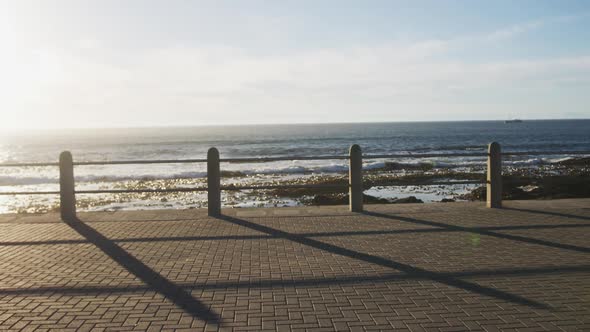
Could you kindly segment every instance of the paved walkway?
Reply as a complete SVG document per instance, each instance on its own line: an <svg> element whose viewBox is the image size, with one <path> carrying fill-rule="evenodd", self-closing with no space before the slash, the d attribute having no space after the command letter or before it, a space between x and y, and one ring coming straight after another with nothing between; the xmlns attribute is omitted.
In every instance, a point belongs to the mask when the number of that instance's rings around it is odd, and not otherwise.
<svg viewBox="0 0 590 332"><path fill-rule="evenodd" d="M60 221L57 215L0 215L0 330L174 330L231 329L240 330L390 330L396 328L415 331L504 330L590 330L590 200L509 201L505 210L486 209L481 203L463 203L368 206L365 214L348 213L345 207L228 210L222 219L209 218L201 210L81 213L78 220Z"/></svg>

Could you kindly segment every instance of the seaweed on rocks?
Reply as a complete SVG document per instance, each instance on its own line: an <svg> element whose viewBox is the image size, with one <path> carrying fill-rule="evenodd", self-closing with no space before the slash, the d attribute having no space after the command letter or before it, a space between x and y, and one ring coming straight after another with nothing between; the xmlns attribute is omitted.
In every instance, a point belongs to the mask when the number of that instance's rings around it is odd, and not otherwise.
<svg viewBox="0 0 590 332"><path fill-rule="evenodd" d="M578 167L590 167L590 157L582 157L578 158L573 158L555 162L553 164L561 166Z"/></svg>
<svg viewBox="0 0 590 332"><path fill-rule="evenodd" d="M349 194L329 194L327 195L317 195L312 198L309 202L310 205L345 205L349 203ZM423 203L423 201L413 196L397 199L397 198L389 200L391 199L380 198L369 195L363 194L363 204L391 204L414 203Z"/></svg>
<svg viewBox="0 0 590 332"><path fill-rule="evenodd" d="M369 190L363 199L366 204L417 202L417 198L395 198L415 195L426 201L436 201L467 200L486 200L486 187L473 184L461 184L467 181L485 182L485 161L481 163L459 168L440 167L433 163L409 164L386 162L384 167L363 170L363 189ZM222 204L226 207L315 205L348 204L348 176L345 172L290 174L251 174L239 171L222 171L221 183L223 187L313 185L306 188L284 188L224 191ZM183 177L174 178L159 178L144 177L114 181L98 178L77 182L78 190L111 189L127 189L135 192L92 195L77 194L77 207L82 211L129 209L198 208L207 206L207 192L202 190L160 193L154 192L137 192L143 189L189 188L203 188L207 186L205 177ZM537 164L526 166L508 158L504 159L503 174L503 198L507 200L514 199L544 199L590 197L590 157L579 157L552 161L543 159ZM39 196L7 200L4 211L24 213L55 211L59 208L59 198ZM390 186L398 186L401 188L386 188ZM323 189L320 185L329 185Z"/></svg>
<svg viewBox="0 0 590 332"><path fill-rule="evenodd" d="M404 197L406 198L393 199L390 203L397 204L418 203L424 203L423 201L419 199L414 196Z"/></svg>
<svg viewBox="0 0 590 332"><path fill-rule="evenodd" d="M232 177L244 177L248 175L244 173L239 171L235 171L221 170L220 173L221 177L231 178Z"/></svg>
<svg viewBox="0 0 590 332"><path fill-rule="evenodd" d="M419 172L421 173L403 174L399 175L395 174L369 174L364 177L364 180L367 187L395 185L436 185L436 182L441 180L448 181L457 181L458 184L462 181L485 181L485 175L479 173L446 171L448 172L425 173Z"/></svg>
<svg viewBox="0 0 590 332"><path fill-rule="evenodd" d="M590 177L574 175L531 177L516 175L508 175L502 177L502 198L506 200L550 199L567 198L583 198L590 197ZM486 187L482 186L475 189L470 193L460 196L461 199L472 200L486 200Z"/></svg>

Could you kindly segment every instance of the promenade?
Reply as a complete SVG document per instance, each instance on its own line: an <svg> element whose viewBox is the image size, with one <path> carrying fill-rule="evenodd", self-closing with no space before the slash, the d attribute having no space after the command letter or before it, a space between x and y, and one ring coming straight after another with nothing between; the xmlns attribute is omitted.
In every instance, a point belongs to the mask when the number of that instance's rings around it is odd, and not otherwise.
<svg viewBox="0 0 590 332"><path fill-rule="evenodd" d="M176 210L78 213L78 219L61 221L58 213L39 215L0 215L0 330L72 331L135 330L270 330L301 331L368 330L455 331L472 330L567 331L590 330L590 199L538 201L504 201L504 209L487 209L483 203L452 203L385 205L366 205L363 213L348 212L348 206L265 209L224 209L220 218L207 217L207 210Z"/></svg>

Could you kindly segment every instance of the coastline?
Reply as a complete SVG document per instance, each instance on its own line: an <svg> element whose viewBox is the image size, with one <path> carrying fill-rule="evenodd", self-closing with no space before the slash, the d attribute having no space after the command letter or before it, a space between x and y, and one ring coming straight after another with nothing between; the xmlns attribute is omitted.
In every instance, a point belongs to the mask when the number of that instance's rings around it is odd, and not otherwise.
<svg viewBox="0 0 590 332"><path fill-rule="evenodd" d="M485 183L484 167L481 163L459 167L450 167L443 163L415 163L385 162L379 167L364 167L365 204L422 203L485 200L485 186L474 184L463 184L464 181L478 181ZM503 184L503 199L510 200L590 197L590 157L578 157L524 167L512 163L504 167ZM203 208L207 206L206 192L181 192L177 193L136 193L89 195L78 195L77 202L80 211L99 211ZM278 207L346 204L348 200L346 187L337 190L319 188L224 191L222 198L224 207ZM348 181L346 172L286 174L252 174L236 171L223 171L222 176L222 186L260 185L289 185L312 184L346 185ZM121 189L206 187L206 178L187 177L156 179L150 177L120 181L90 181L82 184L84 189ZM43 213L57 210L58 202L56 198L23 197L6 203L3 213Z"/></svg>

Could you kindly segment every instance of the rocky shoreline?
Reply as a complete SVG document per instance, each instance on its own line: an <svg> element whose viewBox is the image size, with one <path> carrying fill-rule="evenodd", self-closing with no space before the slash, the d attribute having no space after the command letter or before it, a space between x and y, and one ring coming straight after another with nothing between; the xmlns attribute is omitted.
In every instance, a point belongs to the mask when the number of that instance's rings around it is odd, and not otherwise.
<svg viewBox="0 0 590 332"><path fill-rule="evenodd" d="M590 197L590 158L576 158L552 164L557 168L566 169L566 172L560 172L556 174L543 174L519 171L513 172L502 177L502 197L506 200L551 199L570 198L585 198ZM460 197L461 199L470 200L486 200L486 192L485 187L478 187L470 193Z"/></svg>
<svg viewBox="0 0 590 332"><path fill-rule="evenodd" d="M590 157L570 159L549 164L536 168L507 168L503 177L503 199L508 200L577 198L590 197ZM459 172L431 167L427 164L419 164L410 166L394 163L386 163L384 169L368 171L364 178L364 189L366 190L374 186L408 185L431 186L442 180L459 182L463 180L485 182L485 174L480 172ZM301 201L306 205L339 205L348 203L347 189L343 188L340 192L327 193L320 189L275 190L274 194L293 197L305 196L310 197ZM363 202L369 204L383 204L424 203L414 196L386 199L363 194ZM442 198L440 202L452 202L456 200L481 201L486 199L486 186L480 186L467 193L451 198ZM345 185L348 180L344 177L339 179L324 179L313 182L315 184L341 184ZM381 172L384 170L389 171L409 171L414 173L397 176Z"/></svg>
<svg viewBox="0 0 590 332"><path fill-rule="evenodd" d="M431 164L403 164L390 162L381 168L368 169L363 172L365 194L364 199L365 204L391 204L485 200L485 168L482 164L459 168L435 167ZM328 185L332 187L268 189L224 191L222 204L226 207L275 207L305 205L339 205L348 204L348 177L347 173L276 175L245 174L237 172L222 172L222 185L227 187L236 186L313 185ZM503 200L575 198L590 197L590 157L566 160L529 167L517 167L508 165L503 168ZM88 195L78 195L77 202L80 211L109 211L125 209L179 209L202 208L207 207L207 196L205 191L157 193L131 193ZM147 178L116 182L90 182L80 184L80 189L125 189L206 187L206 178L186 178L152 179ZM38 213L57 210L59 205L58 197L52 198L36 196L12 201L8 211L22 213Z"/></svg>

